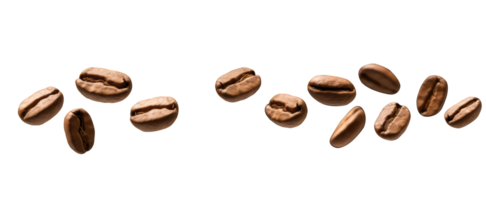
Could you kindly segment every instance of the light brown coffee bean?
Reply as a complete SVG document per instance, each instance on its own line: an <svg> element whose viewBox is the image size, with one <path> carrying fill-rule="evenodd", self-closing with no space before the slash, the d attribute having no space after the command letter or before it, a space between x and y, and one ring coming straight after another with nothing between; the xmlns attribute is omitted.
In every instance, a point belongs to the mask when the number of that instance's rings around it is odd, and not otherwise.
<svg viewBox="0 0 486 200"><path fill-rule="evenodd" d="M28 124L33 125L41 125L48 121L56 115L61 109L63 105L64 99L63 95L57 88L53 87L48 87L38 91L20 103L18 110L18 114L22 121Z"/></svg>
<svg viewBox="0 0 486 200"><path fill-rule="evenodd" d="M170 127L174 123L178 116L179 110L178 103L174 98L170 97L161 96L141 101L137 103L131 108L130 113L130 120L133 125L140 130L145 132L149 132L158 131Z"/></svg>
<svg viewBox="0 0 486 200"><path fill-rule="evenodd" d="M457 128L461 128L466 126L473 122L479 115L481 111L482 107L482 104L479 98L475 97L469 97L465 99L456 104L447 110L444 115L445 121L452 127Z"/></svg>
<svg viewBox="0 0 486 200"><path fill-rule="evenodd" d="M408 126L411 119L411 115L409 109L405 106L403 106L395 102L393 102L386 105L383 109L375 122L374 127L376 133L382 138L388 140L395 140L399 138L406 130Z"/></svg>
<svg viewBox="0 0 486 200"><path fill-rule="evenodd" d="M348 80L344 78L334 76L324 75L319 75L314 77L309 81L308 86L308 90L311 96L319 102L326 105L335 106L341 106L346 105L353 101L356 96L356 90L353 84Z"/></svg>
<svg viewBox="0 0 486 200"><path fill-rule="evenodd" d="M447 95L448 91L448 85L445 79L439 76L434 75L428 77L423 83L419 91L417 98L417 108L419 113L423 116L431 116L435 115L440 112L446 100Z"/></svg>
<svg viewBox="0 0 486 200"><path fill-rule="evenodd" d="M336 128L330 139L330 143L333 147L338 148L344 147L353 141L357 137L364 127L366 120L366 116L364 111L361 107L357 106L349 111L341 121Z"/></svg>
<svg viewBox="0 0 486 200"><path fill-rule="evenodd" d="M301 98L294 96L286 94L276 94L265 107L265 112L267 116L271 121L280 126L288 128L292 128L298 126L303 123L307 115L307 107L305 102Z"/></svg>
<svg viewBox="0 0 486 200"><path fill-rule="evenodd" d="M132 83L130 77L125 74L124 73L107 69L91 67L86 69L80 74L79 78L75 81L77 88L83 96L94 101L106 103L113 103L121 101L125 99L130 93L132 89Z"/></svg>
<svg viewBox="0 0 486 200"><path fill-rule="evenodd" d="M257 92L261 85L261 80L260 76L255 74L253 70L249 68L243 67L244 68L239 68L231 71L223 75L217 79L215 87L218 95L223 99L229 102L235 102L246 99L251 96Z"/></svg>
<svg viewBox="0 0 486 200"><path fill-rule="evenodd" d="M93 122L91 117L87 111L81 108L77 108L79 109L74 109L68 112L64 120L64 128L66 136L67 141L72 150L74 150L76 153L83 154L92 149L94 144L95 136L95 131Z"/></svg>
<svg viewBox="0 0 486 200"><path fill-rule="evenodd" d="M376 64L369 64L362 67L359 71L359 77L362 83L369 88L382 93L389 94L395 94L399 91L400 87L400 83L396 76L388 69L380 65Z"/></svg>

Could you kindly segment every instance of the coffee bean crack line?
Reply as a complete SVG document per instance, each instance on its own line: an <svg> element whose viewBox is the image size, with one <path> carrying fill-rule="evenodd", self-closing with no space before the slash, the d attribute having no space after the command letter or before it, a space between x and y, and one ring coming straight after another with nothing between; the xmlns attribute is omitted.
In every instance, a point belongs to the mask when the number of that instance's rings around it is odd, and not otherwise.
<svg viewBox="0 0 486 200"><path fill-rule="evenodd" d="M394 108L394 112L393 116L389 116L386 120L382 130L379 132L383 133L386 132L389 127L396 117L397 117L401 110L402 106L400 104L396 104L397 107Z"/></svg>
<svg viewBox="0 0 486 200"><path fill-rule="evenodd" d="M296 108L297 106L298 110L294 112L288 111L285 106L286 105L283 105L279 103L274 103L270 104L271 107L278 110L279 109L280 109L285 112L295 113L301 111L301 107L300 107L297 102L296 104Z"/></svg>
<svg viewBox="0 0 486 200"><path fill-rule="evenodd" d="M344 87L341 88L337 87L324 87L311 85L310 87L316 89L316 90L327 91L350 91L350 92L354 91L353 89Z"/></svg>
<svg viewBox="0 0 486 200"><path fill-rule="evenodd" d="M437 86L440 82L439 78L438 80L437 78L433 88L432 89L427 95L426 99L426 103L425 104L422 108L420 112L423 113L427 111L427 109L429 106L432 100L432 96L436 97L435 96L435 93L437 89Z"/></svg>
<svg viewBox="0 0 486 200"><path fill-rule="evenodd" d="M244 81L245 80L251 77L255 76L255 74L251 73L246 73L242 75L243 76L238 79L239 80L229 82L225 88L225 86L222 82L218 82L221 84L222 89L224 89L228 86L235 84L237 84Z"/></svg>
<svg viewBox="0 0 486 200"><path fill-rule="evenodd" d="M86 82L96 83L99 82L106 86L114 87L120 89L128 87L129 83L130 82L127 82L124 78L123 80L125 84L125 86L120 88L110 84L103 78L87 77L82 77L81 79Z"/></svg>
<svg viewBox="0 0 486 200"><path fill-rule="evenodd" d="M132 112L131 115L134 116L144 114L150 112L151 110L158 109L165 109L163 108L170 110L174 110L175 108L175 104L171 104L169 105L158 105L150 106L138 109Z"/></svg>
<svg viewBox="0 0 486 200"><path fill-rule="evenodd" d="M383 85L380 83L369 77L368 75L364 74L363 73L362 78L367 80L368 81L373 83L378 86L380 86L384 88L390 90L394 90L386 85Z"/></svg>
<svg viewBox="0 0 486 200"><path fill-rule="evenodd" d="M86 150L86 152L89 148L88 136L86 132L85 131L85 126L83 114L80 112L76 112L75 115L78 119L80 123L80 128L79 126L78 132L82 140L84 150Z"/></svg>

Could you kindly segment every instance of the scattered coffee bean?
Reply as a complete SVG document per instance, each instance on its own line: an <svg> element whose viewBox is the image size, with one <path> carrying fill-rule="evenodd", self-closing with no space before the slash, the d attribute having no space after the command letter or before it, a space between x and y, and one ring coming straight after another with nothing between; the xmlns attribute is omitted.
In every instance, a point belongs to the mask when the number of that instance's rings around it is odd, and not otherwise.
<svg viewBox="0 0 486 200"><path fill-rule="evenodd" d="M441 113L449 97L449 88L450 90L449 82L446 78L442 76L437 74L433 74L425 77L420 84L417 90L415 97L415 110L420 117L426 118L430 118L435 117Z"/></svg>
<svg viewBox="0 0 486 200"><path fill-rule="evenodd" d="M79 72L78 77L74 79L74 87L77 93L87 100L97 103L108 104L115 104L120 103L128 99L132 93L134 88L133 87L134 85L132 77L128 73L104 67L88 66L83 69Z"/></svg>
<svg viewBox="0 0 486 200"><path fill-rule="evenodd" d="M365 130L368 123L368 114L366 113L366 109L359 105L356 105L348 109L341 118L336 125L329 136L327 142L331 148L338 149L346 148L347 147L357 140L361 133Z"/></svg>
<svg viewBox="0 0 486 200"><path fill-rule="evenodd" d="M289 129L294 129L302 126L306 122L310 112L309 107L309 103L303 98L299 96L287 93L278 93L271 96L263 107L263 114L267 119L271 123L278 127Z"/></svg>
<svg viewBox="0 0 486 200"><path fill-rule="evenodd" d="M128 121L133 128L143 133L151 133L160 132L168 129L175 125L179 119L181 112L181 105L179 101L176 97L171 96L167 96L161 95L139 100L132 104L128 110Z"/></svg>
<svg viewBox="0 0 486 200"><path fill-rule="evenodd" d="M442 114L442 120L444 121L445 125L453 129L463 129L473 124L480 118L483 113L484 107L484 101L477 96L466 96L448 107Z"/></svg>
<svg viewBox="0 0 486 200"><path fill-rule="evenodd" d="M48 123L53 120L61 113L64 108L64 105L66 105L66 96L63 91L59 88L55 86L46 86L35 91L21 100L17 105L17 117L20 121L26 125L31 126L42 126Z"/></svg>
<svg viewBox="0 0 486 200"><path fill-rule="evenodd" d="M413 118L412 110L409 106L403 105L397 101L390 101L384 105L377 113L372 125L373 133L379 138L388 142L394 142L399 140L407 133L409 128L412 123L412 116Z"/></svg>
<svg viewBox="0 0 486 200"><path fill-rule="evenodd" d="M77 107L67 111L64 115L62 119L62 131L64 135L64 140L71 151L76 154L80 155L84 155L90 152L94 149L96 145L96 141L98 130L94 121L94 119L90 112L85 108L81 107Z"/></svg>
<svg viewBox="0 0 486 200"><path fill-rule="evenodd" d="M402 90L403 86L402 83L395 72L389 68L383 65L376 63L367 63L360 66L356 72L356 77L358 78L358 82L364 87L370 90L379 94L387 95L391 96L399 94Z"/></svg>
<svg viewBox="0 0 486 200"><path fill-rule="evenodd" d="M253 97L262 89L263 85L263 76L256 73L256 70L250 67L239 67L228 71L220 75L214 80L213 84L213 88L214 92L218 98L227 103L238 103L249 99Z"/></svg>
<svg viewBox="0 0 486 200"><path fill-rule="evenodd" d="M353 84L348 80L344 78L334 76L324 75L319 75L314 77L309 81L308 86L308 90L311 96L319 102L326 105L335 106L341 106L346 105L353 101L356 96L356 90Z"/></svg>

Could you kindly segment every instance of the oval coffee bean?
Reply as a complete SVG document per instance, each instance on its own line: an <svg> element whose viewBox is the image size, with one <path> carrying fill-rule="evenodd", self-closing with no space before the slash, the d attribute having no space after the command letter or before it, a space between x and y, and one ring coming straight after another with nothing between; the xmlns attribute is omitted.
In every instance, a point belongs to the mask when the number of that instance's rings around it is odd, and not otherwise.
<svg viewBox="0 0 486 200"><path fill-rule="evenodd" d="M261 85L261 79L259 75L255 75L255 73L251 68L242 67L244 68L239 68L231 71L223 75L217 79L215 87L218 95L223 99L229 102L235 102L246 99L251 96L257 92Z"/></svg>
<svg viewBox="0 0 486 200"><path fill-rule="evenodd" d="M137 103L131 108L130 115L131 115L130 120L133 125L140 130L145 132L149 132L161 130L170 127L174 123L178 116L179 110L178 103L174 98L161 96L141 101Z"/></svg>
<svg viewBox="0 0 486 200"><path fill-rule="evenodd" d="M447 96L448 90L448 85L445 79L439 76L434 75L428 77L423 83L420 89L418 94L416 104L417 102L417 108L419 112L422 116L431 116L435 115L440 112L445 102Z"/></svg>
<svg viewBox="0 0 486 200"><path fill-rule="evenodd" d="M386 105L383 109L375 122L374 127L376 133L382 138L388 140L395 140L399 138L406 130L410 122L411 116L409 109L405 106L403 106L395 102L393 102Z"/></svg>
<svg viewBox="0 0 486 200"><path fill-rule="evenodd" d="M265 108L265 112L267 116L271 121L280 126L288 128L292 128L298 126L303 123L306 117L307 113L307 107L305 102L301 98L294 96L286 94L277 94L270 100L269 104L267 104Z"/></svg>
<svg viewBox="0 0 486 200"><path fill-rule="evenodd" d="M66 136L67 141L72 150L74 150L76 153L83 154L88 151L93 147L95 138L95 131L93 123L91 117L86 110L81 108L77 108L68 112L64 120L64 128Z"/></svg>
<svg viewBox="0 0 486 200"><path fill-rule="evenodd" d="M461 128L466 126L471 123L479 116L482 106L482 104L479 98L475 97L469 97L465 99L456 104L449 109L448 109L444 115L444 117L447 123L452 127L457 128Z"/></svg>
<svg viewBox="0 0 486 200"><path fill-rule="evenodd" d="M396 76L388 69L380 65L376 64L369 64L362 67L359 71L359 77L362 83L369 88L382 93L389 94L394 94L398 92L400 88L400 83Z"/></svg>
<svg viewBox="0 0 486 200"><path fill-rule="evenodd" d="M83 96L94 101L106 103L113 103L121 101L127 97L130 93L132 89L132 83L130 77L125 74L124 73L107 69L91 67L86 69L80 74L79 78L75 81L77 88Z"/></svg>
<svg viewBox="0 0 486 200"><path fill-rule="evenodd" d="M366 116L364 110L360 106L356 106L350 110L340 122L332 135L330 139L330 143L333 147L338 148L344 147L353 141L357 137L364 127L366 120Z"/></svg>
<svg viewBox="0 0 486 200"><path fill-rule="evenodd" d="M348 80L344 78L334 76L324 75L319 75L314 77L309 81L308 86L308 90L311 96L319 102L326 105L335 106L341 106L346 105L353 101L356 96L356 90L353 84Z"/></svg>
<svg viewBox="0 0 486 200"><path fill-rule="evenodd" d="M63 95L57 88L53 87L48 87L38 91L20 103L18 110L18 114L22 121L28 124L33 125L41 125L48 121L56 115L61 109L63 105L64 99Z"/></svg>

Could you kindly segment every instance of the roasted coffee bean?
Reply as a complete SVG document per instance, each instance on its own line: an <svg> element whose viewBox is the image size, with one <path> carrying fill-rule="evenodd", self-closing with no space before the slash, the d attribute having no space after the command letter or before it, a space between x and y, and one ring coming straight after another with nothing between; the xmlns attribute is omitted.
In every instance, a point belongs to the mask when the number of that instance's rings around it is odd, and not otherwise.
<svg viewBox="0 0 486 200"><path fill-rule="evenodd" d="M393 102L386 105L383 109L375 122L374 127L376 133L382 138L388 140L395 140L399 138L406 130L410 122L411 116L409 109L405 106L403 106L395 102Z"/></svg>
<svg viewBox="0 0 486 200"><path fill-rule="evenodd" d="M301 98L294 96L286 94L277 94L270 100L269 104L267 104L265 108L265 112L267 116L271 121L280 126L288 128L292 128L298 126L303 123L307 115L307 107L305 102Z"/></svg>
<svg viewBox="0 0 486 200"><path fill-rule="evenodd" d="M170 127L174 123L178 116L179 110L178 103L174 98L161 96L141 101L137 103L131 108L130 115L131 115L130 120L133 125L140 130L145 132L149 132L161 130Z"/></svg>
<svg viewBox="0 0 486 200"><path fill-rule="evenodd" d="M439 76L434 75L428 77L423 83L419 91L417 98L417 108L419 112L422 116L431 116L435 115L440 112L445 102L447 96L448 90L448 85L445 79Z"/></svg>
<svg viewBox="0 0 486 200"><path fill-rule="evenodd" d="M363 129L365 125L366 120L366 116L364 110L360 106L356 106L350 110L340 122L332 135L330 139L330 143L333 147L338 148L344 147L353 141Z"/></svg>
<svg viewBox="0 0 486 200"><path fill-rule="evenodd" d="M94 101L106 103L113 103L121 101L127 97L130 93L132 89L132 83L130 77L125 74L120 72L102 68L91 67L86 69L80 74L79 78L75 81L77 88L83 96Z"/></svg>
<svg viewBox="0 0 486 200"><path fill-rule="evenodd" d="M48 121L56 115L61 109L63 105L64 99L63 95L57 88L53 87L48 87L38 91L20 103L18 110L18 114L22 121L28 124L33 125L41 125Z"/></svg>
<svg viewBox="0 0 486 200"><path fill-rule="evenodd" d="M255 75L255 73L251 68L242 67L244 68L239 68L231 71L223 75L217 79L215 87L218 95L223 99L229 102L236 102L247 98L251 96L257 92L261 85L261 79L259 75Z"/></svg>
<svg viewBox="0 0 486 200"><path fill-rule="evenodd" d="M356 96L356 90L353 84L348 80L344 78L334 76L324 75L319 75L314 77L309 81L308 86L308 90L311 96L319 102L326 105L335 106L341 106L346 105L353 101Z"/></svg>
<svg viewBox="0 0 486 200"><path fill-rule="evenodd" d="M93 123L91 117L86 110L81 108L77 108L68 112L64 120L64 128L66 136L67 141L72 150L74 150L76 153L83 154L90 150L93 147L95 138L95 131Z"/></svg>
<svg viewBox="0 0 486 200"><path fill-rule="evenodd" d="M479 98L475 97L469 97L465 99L456 104L447 110L444 115L445 121L452 127L457 128L461 128L466 126L471 123L479 116L482 106L482 104Z"/></svg>
<svg viewBox="0 0 486 200"><path fill-rule="evenodd" d="M389 94L394 94L398 92L400 88L400 83L396 76L388 69L380 65L376 64L369 64L362 67L359 71L359 77L362 83L369 88L382 93Z"/></svg>

